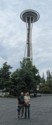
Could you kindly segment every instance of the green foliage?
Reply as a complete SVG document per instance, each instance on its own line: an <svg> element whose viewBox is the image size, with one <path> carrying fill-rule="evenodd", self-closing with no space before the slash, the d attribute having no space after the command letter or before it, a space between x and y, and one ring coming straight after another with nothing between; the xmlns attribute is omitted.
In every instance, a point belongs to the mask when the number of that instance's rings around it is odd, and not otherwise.
<svg viewBox="0 0 52 125"><path fill-rule="evenodd" d="M20 63L20 68L16 69L16 71L12 73L11 74L10 70L12 67L11 66L7 64L7 62L4 63L2 68L0 70L0 89L5 89L5 91L9 91L11 93L9 94L16 95L20 92L18 91L30 91L28 92L32 91L36 91L36 85L40 83L40 77L38 69L34 66L33 66L31 61L25 59L21 62Z"/></svg>
<svg viewBox="0 0 52 125"><path fill-rule="evenodd" d="M9 71L12 67L11 66L7 64L7 63L6 61L3 65L3 66L0 70L0 89L5 89L3 88L7 89L9 86L10 81L9 83L10 80L10 76L11 72Z"/></svg>
<svg viewBox="0 0 52 125"><path fill-rule="evenodd" d="M32 62L28 60L28 61L24 59L21 63L20 61L20 69L18 69L11 75L11 79L12 79L14 85L16 85L17 90L20 91L20 90L27 91L25 90L31 91L31 90L35 91L36 89L36 84L39 84L40 80L40 75L39 77L38 71L36 67L32 65Z"/></svg>
<svg viewBox="0 0 52 125"><path fill-rule="evenodd" d="M51 91L49 86L45 85L40 89L42 93L50 93Z"/></svg>

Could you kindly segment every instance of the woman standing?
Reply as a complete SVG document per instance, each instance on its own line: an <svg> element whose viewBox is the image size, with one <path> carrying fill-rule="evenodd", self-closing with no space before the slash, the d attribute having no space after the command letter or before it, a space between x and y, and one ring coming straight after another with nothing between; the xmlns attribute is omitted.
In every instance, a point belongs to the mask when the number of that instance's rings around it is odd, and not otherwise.
<svg viewBox="0 0 52 125"><path fill-rule="evenodd" d="M27 92L24 97L24 101L25 111L25 118L28 118L26 117L30 118L30 97L29 92Z"/></svg>

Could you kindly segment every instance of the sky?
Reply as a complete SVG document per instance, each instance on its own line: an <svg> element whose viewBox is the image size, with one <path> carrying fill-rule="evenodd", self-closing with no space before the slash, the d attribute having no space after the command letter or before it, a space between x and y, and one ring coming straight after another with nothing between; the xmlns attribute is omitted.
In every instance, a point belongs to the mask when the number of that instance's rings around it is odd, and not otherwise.
<svg viewBox="0 0 52 125"><path fill-rule="evenodd" d="M12 71L15 71L20 65L20 61L22 61L23 60L25 48L27 36L26 24L20 19L20 15L22 11L28 9L32 9L38 11L40 15L40 19L35 23L33 24L32 35L32 43L33 59L33 65L35 65L38 69L41 76L42 76L43 72L46 76L46 71L49 70L52 72L52 0L0 0L0 69L5 61L6 62L12 66Z"/></svg>

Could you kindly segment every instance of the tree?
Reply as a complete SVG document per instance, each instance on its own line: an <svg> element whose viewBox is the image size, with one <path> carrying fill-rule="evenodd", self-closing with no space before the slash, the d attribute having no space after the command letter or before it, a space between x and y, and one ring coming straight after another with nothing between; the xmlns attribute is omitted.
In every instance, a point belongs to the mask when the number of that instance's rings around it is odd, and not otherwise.
<svg viewBox="0 0 52 125"><path fill-rule="evenodd" d="M10 81L10 74L11 74L10 70L12 67L11 66L7 64L7 63L6 61L3 65L3 66L0 70L0 89L5 89L3 88L8 89Z"/></svg>
<svg viewBox="0 0 52 125"><path fill-rule="evenodd" d="M11 77L13 82L14 86L17 86L15 87L19 89L17 90L24 90L22 91L26 90L31 91L31 90L35 91L36 89L36 84L39 84L40 80L39 72L37 68L34 66L33 66L31 61L29 59L28 62L25 58L21 63L20 61L20 68L15 71L12 75Z"/></svg>
<svg viewBox="0 0 52 125"><path fill-rule="evenodd" d="M25 60L25 59L21 62L20 63L20 68L16 69L17 70L12 73L11 74L10 70L12 67L11 66L7 64L7 62L4 63L2 68L0 70L0 89L5 89L5 91L9 91L11 93L9 94L18 95L16 94L20 92L19 91L23 90L21 91L30 91L28 92L32 91L35 92L36 90L37 83L38 85L40 82L40 77L38 69L37 70L36 66L32 65L32 62L29 60Z"/></svg>

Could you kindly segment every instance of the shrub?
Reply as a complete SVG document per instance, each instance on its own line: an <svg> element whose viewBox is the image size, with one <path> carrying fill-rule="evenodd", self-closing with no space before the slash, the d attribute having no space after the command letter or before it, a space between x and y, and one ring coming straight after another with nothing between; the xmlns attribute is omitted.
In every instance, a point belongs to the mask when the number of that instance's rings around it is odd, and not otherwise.
<svg viewBox="0 0 52 125"><path fill-rule="evenodd" d="M41 93L51 93L51 90L49 86L43 86L41 89Z"/></svg>

